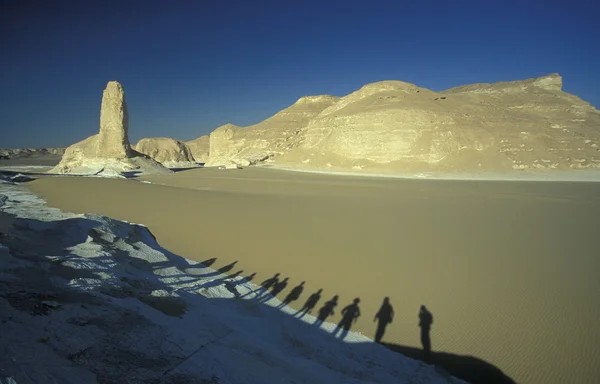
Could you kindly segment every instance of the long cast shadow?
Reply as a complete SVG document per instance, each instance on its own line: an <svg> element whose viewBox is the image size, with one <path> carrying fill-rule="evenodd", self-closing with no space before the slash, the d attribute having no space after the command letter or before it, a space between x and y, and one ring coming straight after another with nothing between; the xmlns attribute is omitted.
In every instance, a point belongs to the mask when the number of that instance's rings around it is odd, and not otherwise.
<svg viewBox="0 0 600 384"><path fill-rule="evenodd" d="M343 340L346 336L350 329L352 325L360 316L360 309L358 305L360 302L360 298L355 298L352 303L343 308L341 312L342 318L332 333L333 336L337 336L337 334L341 331L339 338Z"/></svg>
<svg viewBox="0 0 600 384"><path fill-rule="evenodd" d="M429 358L426 358L422 349L391 343L381 343L386 347L405 356L432 364L442 368L451 375L466 381L471 384L515 384L516 382L504 373L499 368L488 362L473 356L465 355L460 355L444 352L430 352Z"/></svg>

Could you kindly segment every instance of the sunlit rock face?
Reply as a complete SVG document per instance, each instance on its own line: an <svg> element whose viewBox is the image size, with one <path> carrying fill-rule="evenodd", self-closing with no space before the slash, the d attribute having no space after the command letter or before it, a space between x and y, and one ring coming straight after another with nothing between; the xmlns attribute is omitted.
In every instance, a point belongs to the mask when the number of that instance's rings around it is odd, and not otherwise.
<svg viewBox="0 0 600 384"><path fill-rule="evenodd" d="M187 145L191 151L194 158L200 163L205 163L208 161L210 144L209 143L209 135L205 135L196 139L186 142Z"/></svg>
<svg viewBox="0 0 600 384"><path fill-rule="evenodd" d="M464 172L475 171L502 171L542 169L583 169L600 167L600 112L578 97L562 91L562 79L557 73L546 76L519 81L467 85L437 92L399 81L385 81L369 84L333 103L313 117L300 132L292 147L273 160L276 164L306 168L329 169Z"/></svg>
<svg viewBox="0 0 600 384"><path fill-rule="evenodd" d="M216 166L232 164L247 165L262 161L268 158L280 155L294 148L302 141L304 129L309 122L322 111L336 102L339 98L332 96L325 95L321 96L312 96L300 98L296 103L260 123L244 128L231 124L224 125L214 130L210 135L209 154L206 166Z"/></svg>
<svg viewBox="0 0 600 384"><path fill-rule="evenodd" d="M109 81L103 93L101 108L100 125L99 133L68 147L65 152L59 164L48 173L73 174L103 174L108 176L119 175L125 172L152 173L170 173L171 171L150 158L131 149L128 137L128 114L124 90L121 84L116 81Z"/></svg>
<svg viewBox="0 0 600 384"><path fill-rule="evenodd" d="M163 137L159 137L157 138L143 138L136 144L135 149L139 152L148 156L167 167L172 168L185 168L198 166L189 147L183 142L175 139Z"/></svg>
<svg viewBox="0 0 600 384"><path fill-rule="evenodd" d="M101 108L100 123L100 129L98 141L97 155L112 158L119 158L128 157L130 153L130 146L128 138L128 113L124 90L121 84L116 81L109 81L103 93Z"/></svg>

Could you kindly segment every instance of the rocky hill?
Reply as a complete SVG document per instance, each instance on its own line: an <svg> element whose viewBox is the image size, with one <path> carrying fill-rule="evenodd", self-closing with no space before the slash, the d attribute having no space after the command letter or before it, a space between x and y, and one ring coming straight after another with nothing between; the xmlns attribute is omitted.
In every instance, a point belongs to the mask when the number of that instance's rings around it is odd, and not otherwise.
<svg viewBox="0 0 600 384"><path fill-rule="evenodd" d="M327 96L303 97L293 105L261 123L245 128L228 125L220 127L210 134L210 151L207 165L219 165L229 162L246 165L267 159L275 164L300 168L370 171L499 172L518 170L600 169L600 111L576 96L562 91L562 77L556 73L547 76L519 81L467 85L437 92L401 81L385 81L369 84L342 98Z"/></svg>
<svg viewBox="0 0 600 384"><path fill-rule="evenodd" d="M20 148L18 149L0 149L0 159L23 159L38 158L59 157L63 155L66 149L67 148Z"/></svg>
<svg viewBox="0 0 600 384"><path fill-rule="evenodd" d="M303 137L303 132L309 122L317 116L323 110L337 102L339 98L332 96L315 96L303 97L291 106L279 112L273 116L257 124L243 128L230 124L223 125L212 132L209 139L209 156L206 165L213 166L228 165L232 163L244 166L265 160L270 157L281 155L299 145Z"/></svg>
<svg viewBox="0 0 600 384"><path fill-rule="evenodd" d="M194 159L200 163L204 163L208 160L210 143L209 145L209 135L205 135L196 139L189 141L185 143L188 147L192 153Z"/></svg>

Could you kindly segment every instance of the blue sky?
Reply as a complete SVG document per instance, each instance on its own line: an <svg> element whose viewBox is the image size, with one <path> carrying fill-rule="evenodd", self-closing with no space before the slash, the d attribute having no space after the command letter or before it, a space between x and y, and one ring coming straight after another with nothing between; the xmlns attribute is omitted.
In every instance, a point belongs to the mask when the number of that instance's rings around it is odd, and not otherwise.
<svg viewBox="0 0 600 384"><path fill-rule="evenodd" d="M98 132L101 95L107 81L116 79L124 85L130 112L130 140L134 143L142 137L166 136L184 140L194 139L228 122L244 126L260 122L305 95L328 94L343 96L370 82L393 79L402 80L437 91L462 84L522 79L557 72L563 76L564 89L600 108L600 2L583 0L561 1L375 1L204 0L138 1L29 1L5 0L0 4L1 91L0 98L0 148L66 146Z"/></svg>

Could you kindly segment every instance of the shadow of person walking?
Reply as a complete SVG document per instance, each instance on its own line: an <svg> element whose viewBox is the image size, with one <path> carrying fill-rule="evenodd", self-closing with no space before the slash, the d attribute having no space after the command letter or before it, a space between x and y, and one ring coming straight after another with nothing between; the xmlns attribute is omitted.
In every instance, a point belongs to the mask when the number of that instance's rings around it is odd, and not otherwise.
<svg viewBox="0 0 600 384"><path fill-rule="evenodd" d="M259 299L261 295L265 294L268 290L270 288L275 285L279 282L279 277L280 273L277 273L270 278L263 281L260 285L260 287L254 290L249 292L242 296L243 297L247 296L253 293L255 293L256 297L254 298Z"/></svg>
<svg viewBox="0 0 600 384"><path fill-rule="evenodd" d="M288 278L287 277L282 280L282 281L277 283L273 286L272 286L270 295L267 293L264 294L260 301L260 302L264 303L275 297L282 291L287 287L288 282Z"/></svg>
<svg viewBox="0 0 600 384"><path fill-rule="evenodd" d="M341 330L340 339L342 340L345 338L351 327L351 326L357 319L360 315L360 310L358 305L360 301L360 298L355 298L352 304L350 304L341 310L342 318L336 328L331 334L335 337Z"/></svg>
<svg viewBox="0 0 600 384"><path fill-rule="evenodd" d="M421 305L419 313L419 326L421 329L421 333L420 337L423 348L423 354L425 361L429 360L431 353L431 347L430 332L431 326L433 322L433 316L431 312L423 305Z"/></svg>
<svg viewBox="0 0 600 384"><path fill-rule="evenodd" d="M278 308L282 308L287 305L288 305L293 301L298 300L301 295L303 291L305 282L303 280L299 285L293 288L283 301L278 307Z"/></svg>
<svg viewBox="0 0 600 384"><path fill-rule="evenodd" d="M319 314L317 318L313 324L317 326L320 326L327 318L329 316L334 314L334 308L337 306L338 302L338 295L335 295L331 300L327 301L319 311Z"/></svg>
<svg viewBox="0 0 600 384"><path fill-rule="evenodd" d="M308 313L311 313L314 308L318 302L320 300L321 296L322 289L319 289L318 291L312 294L309 297L301 309L297 311L294 315L294 316L299 315L298 318L302 318L304 316Z"/></svg>
<svg viewBox="0 0 600 384"><path fill-rule="evenodd" d="M375 340L377 343L381 343L381 340L385 332L385 330L388 324L392 323L394 315L394 311L389 301L389 297L385 297L381 306L378 312L374 317L373 321L379 320L378 321L377 329L375 335Z"/></svg>

